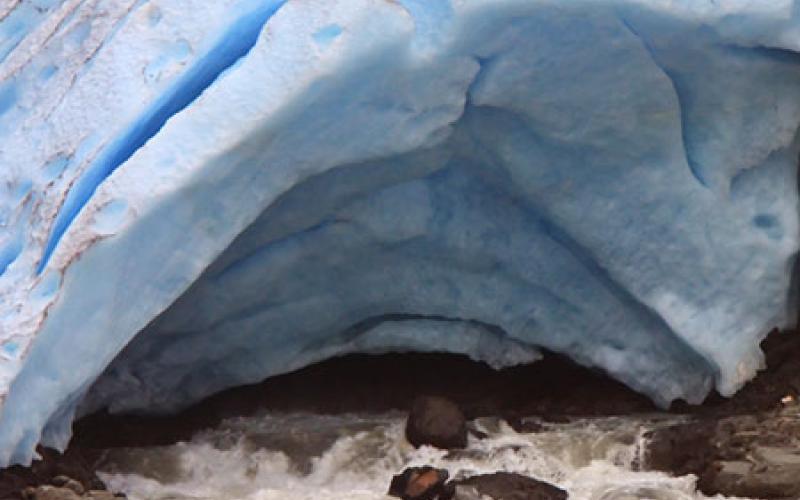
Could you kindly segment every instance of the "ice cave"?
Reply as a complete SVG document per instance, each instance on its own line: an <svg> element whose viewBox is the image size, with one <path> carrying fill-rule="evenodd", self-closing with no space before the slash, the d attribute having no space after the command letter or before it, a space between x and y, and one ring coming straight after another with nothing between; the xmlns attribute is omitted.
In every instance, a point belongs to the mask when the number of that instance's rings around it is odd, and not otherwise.
<svg viewBox="0 0 800 500"><path fill-rule="evenodd" d="M170 413L228 387L251 383L341 354L416 351L461 353L499 368L536 360L544 348L609 374L664 406L679 398L697 404L713 389L730 396L762 367L759 342L770 330L795 325L797 309L794 272L798 247L798 159L800 143L800 2L792 0L163 0L12 0L0 5L0 465L31 462L36 444L65 448L74 417L105 407L113 412Z"/></svg>

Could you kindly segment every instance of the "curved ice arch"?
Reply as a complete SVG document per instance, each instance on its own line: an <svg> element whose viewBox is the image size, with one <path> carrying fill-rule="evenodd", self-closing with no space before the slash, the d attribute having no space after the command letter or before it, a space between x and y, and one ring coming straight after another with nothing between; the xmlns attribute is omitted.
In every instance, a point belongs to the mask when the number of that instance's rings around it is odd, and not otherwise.
<svg viewBox="0 0 800 500"><path fill-rule="evenodd" d="M725 395L736 391L762 363L758 342L771 327L788 325L795 312L788 301L791 272L798 245L797 168L800 83L798 9L789 1L756 6L739 2L594 1L480 0L451 2L320 1L288 1L267 22L254 47L213 79L197 98L167 112L145 144L98 182L57 243L48 247L66 193L137 119L131 108L92 111L111 126L75 140L66 165L59 155L40 155L30 144L52 138L46 116L9 100L5 115L42 124L27 135L2 139L28 144L32 158L0 151L10 192L1 197L0 212L16 230L0 233L5 272L0 278L4 355L0 372L7 391L0 418L0 464L29 462L36 443L65 447L76 409L172 411L223 388L254 381L342 352L414 349L461 351L499 366L537 358L536 346L564 352L583 364L599 367L663 405L678 397L697 402L715 385ZM34 97L62 94L80 102L81 81L133 89L136 103L158 102L181 77L180 63L152 86L103 79L103 54L151 39L144 28L155 16L133 9L74 89L35 87ZM193 30L221 34L251 8L269 3L255 1L224 4L228 16L196 18ZM14 100L32 85L30 63L16 74ZM214 43L181 63L196 64ZM169 8L170 1L131 4ZM191 13L192 1L173 1ZM45 177L25 182L40 167Z"/></svg>

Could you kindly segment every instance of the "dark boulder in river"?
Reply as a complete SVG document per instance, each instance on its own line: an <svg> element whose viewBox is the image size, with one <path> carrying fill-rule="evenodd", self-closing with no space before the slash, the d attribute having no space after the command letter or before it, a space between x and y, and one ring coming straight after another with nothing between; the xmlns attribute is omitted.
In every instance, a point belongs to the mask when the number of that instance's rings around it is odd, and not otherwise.
<svg viewBox="0 0 800 500"><path fill-rule="evenodd" d="M465 417L461 410L456 404L445 398L429 396L422 396L415 400L408 418L406 428L406 437L411 444L416 447L428 445L444 449L463 448L467 447L467 425Z"/></svg>
<svg viewBox="0 0 800 500"><path fill-rule="evenodd" d="M488 497L494 500L566 500L568 496L567 492L550 484L520 474L505 472L498 472L491 474L475 476L456 482L457 488L457 500L461 494L462 488L473 488L481 496L478 498Z"/></svg>

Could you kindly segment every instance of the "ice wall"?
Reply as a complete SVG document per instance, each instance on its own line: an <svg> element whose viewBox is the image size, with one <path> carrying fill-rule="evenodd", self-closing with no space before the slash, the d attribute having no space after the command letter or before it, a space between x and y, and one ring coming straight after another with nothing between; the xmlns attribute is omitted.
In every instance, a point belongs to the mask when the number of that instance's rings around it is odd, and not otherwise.
<svg viewBox="0 0 800 500"><path fill-rule="evenodd" d="M762 364L757 342L772 328L789 325L797 312L789 298L798 237L797 159L800 148L800 4L792 1L540 0L224 0L76 1L14 2L0 9L0 437L0 464L29 462L36 443L64 447L75 410L173 411L223 388L256 381L344 352L416 350L461 352L499 367L537 359L541 347L567 354L582 364L602 369L663 405L679 397L697 403L713 387L732 395Z"/></svg>

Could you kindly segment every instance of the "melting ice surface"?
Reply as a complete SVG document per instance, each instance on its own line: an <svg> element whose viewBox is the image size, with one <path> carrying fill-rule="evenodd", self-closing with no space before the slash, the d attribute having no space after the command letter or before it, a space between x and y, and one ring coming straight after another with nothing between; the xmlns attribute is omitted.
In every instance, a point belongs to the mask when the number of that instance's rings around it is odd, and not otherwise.
<svg viewBox="0 0 800 500"><path fill-rule="evenodd" d="M404 415L365 416L347 415L338 417L295 414L268 414L224 421L217 429L200 434L190 441L166 447L110 450L103 461L101 477L113 490L123 492L135 500L197 499L212 500L391 500L385 494L393 475L407 467L433 464L450 472L452 478L461 478L501 470L523 474L556 484L577 500L699 500L708 498L695 490L696 477L690 476L674 478L661 473L638 471L638 464L644 447L643 432L666 422L645 417L599 419L560 424L547 424L542 433L518 434L501 421L483 419L478 424L489 435L485 440L470 440L467 450L448 452L427 447L415 450L403 438Z"/></svg>
<svg viewBox="0 0 800 500"><path fill-rule="evenodd" d="M537 359L539 347L567 354L581 364L599 368L664 405L678 397L698 403L713 386L729 396L762 366L758 342L772 328L790 325L796 313L790 291L798 238L797 162L800 145L800 4L794 1L690 0L287 0L51 0L2 3L0 14L0 465L30 462L36 444L65 447L75 413L107 408L113 411L170 412L224 388L257 381L341 353L415 350L461 352L499 367Z"/></svg>

